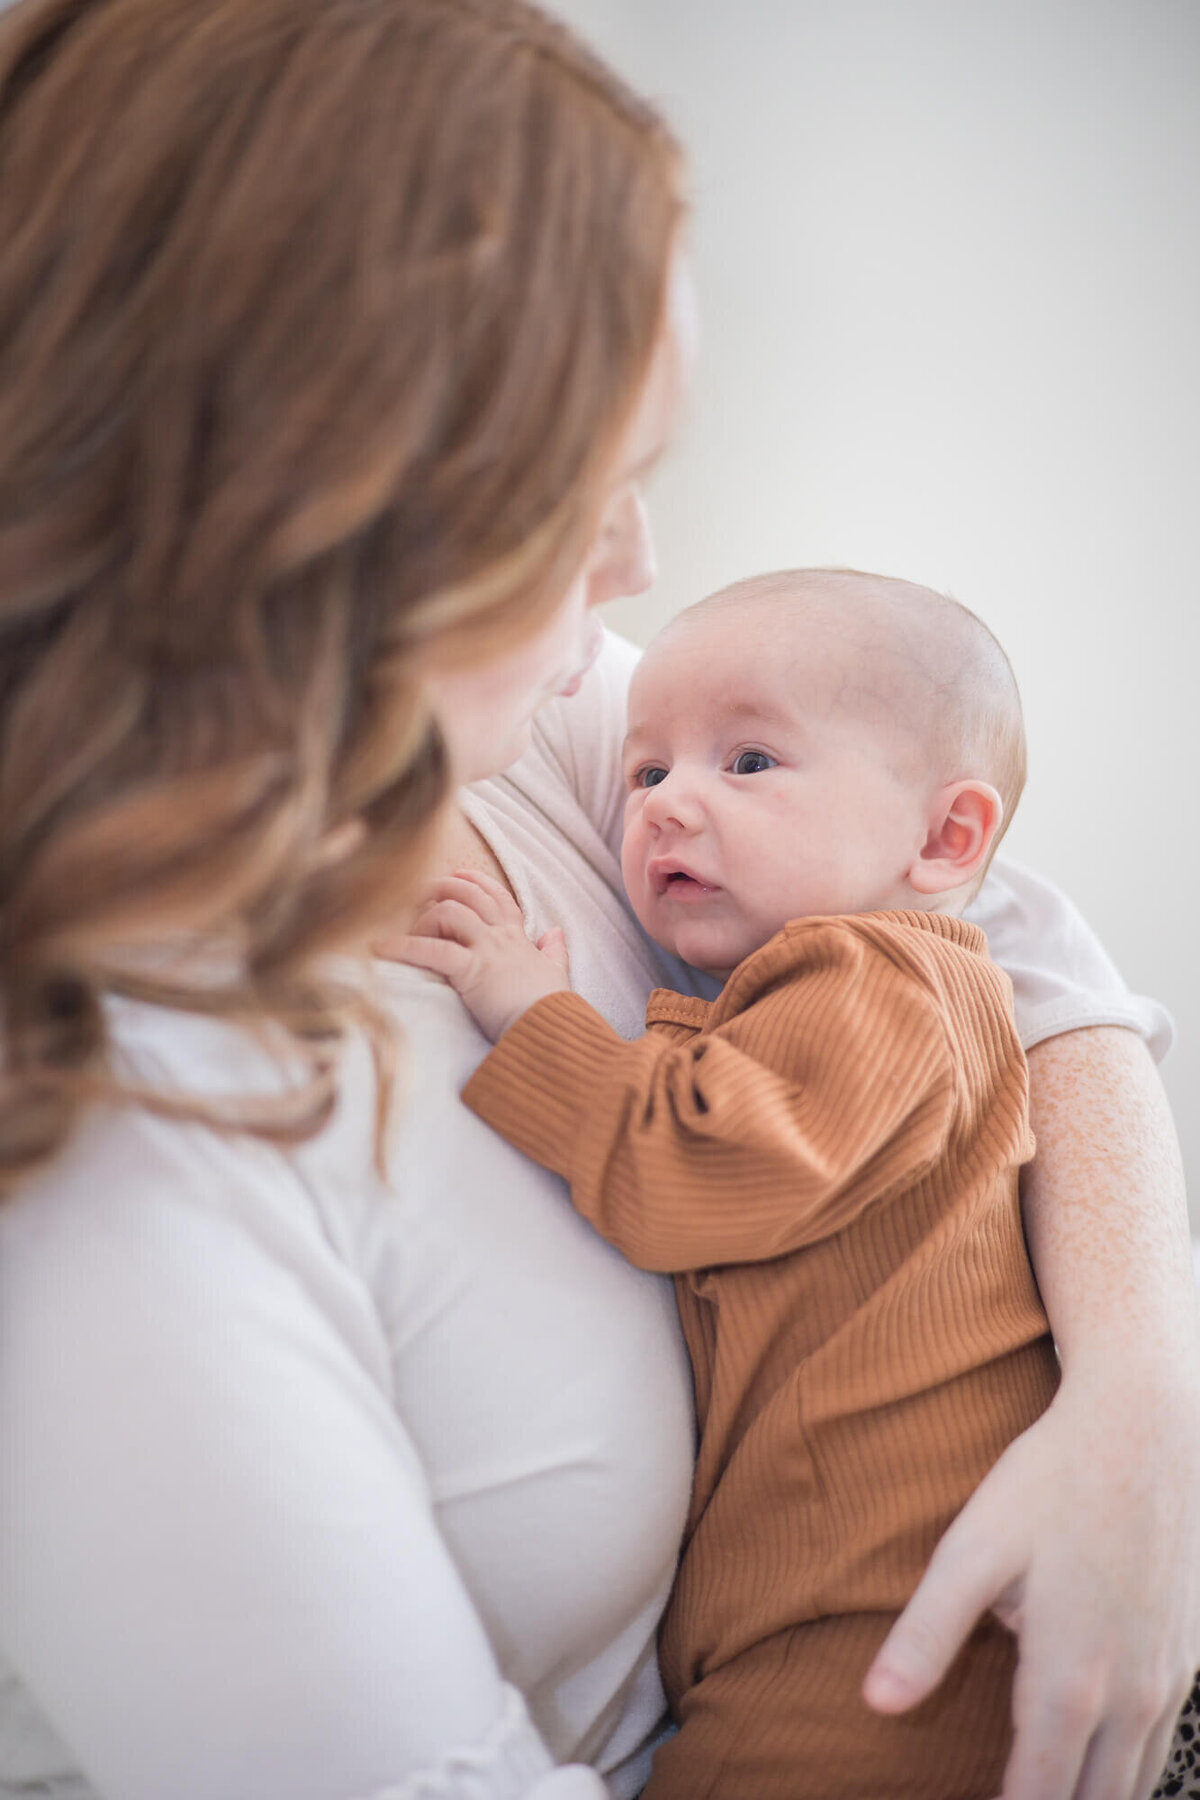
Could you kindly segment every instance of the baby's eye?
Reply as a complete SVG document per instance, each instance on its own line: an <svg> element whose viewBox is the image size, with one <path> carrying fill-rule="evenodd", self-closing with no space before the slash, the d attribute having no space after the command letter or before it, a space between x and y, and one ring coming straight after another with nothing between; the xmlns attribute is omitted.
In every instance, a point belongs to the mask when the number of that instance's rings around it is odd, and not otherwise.
<svg viewBox="0 0 1200 1800"><path fill-rule="evenodd" d="M664 767L656 765L651 765L638 770L635 779L635 785L642 788L649 788L659 784L665 779L668 771Z"/></svg>
<svg viewBox="0 0 1200 1800"><path fill-rule="evenodd" d="M745 775L762 772L777 765L775 759L764 752L750 749L738 753L731 766L733 774Z"/></svg>

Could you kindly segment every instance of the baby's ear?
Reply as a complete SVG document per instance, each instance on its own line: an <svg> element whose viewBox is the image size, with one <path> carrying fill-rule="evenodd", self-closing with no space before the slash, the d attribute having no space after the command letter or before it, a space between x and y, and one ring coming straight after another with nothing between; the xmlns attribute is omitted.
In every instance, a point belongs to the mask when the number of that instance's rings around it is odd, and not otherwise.
<svg viewBox="0 0 1200 1800"><path fill-rule="evenodd" d="M999 792L990 784L976 780L962 780L938 790L930 804L927 839L908 872L908 881L916 892L933 896L968 884L984 864L1003 819L1003 803Z"/></svg>

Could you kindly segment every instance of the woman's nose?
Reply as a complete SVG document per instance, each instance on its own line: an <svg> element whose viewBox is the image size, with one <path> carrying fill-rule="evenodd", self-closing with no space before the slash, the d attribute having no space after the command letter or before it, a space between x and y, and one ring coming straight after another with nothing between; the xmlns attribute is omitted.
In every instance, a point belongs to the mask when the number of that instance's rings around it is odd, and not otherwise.
<svg viewBox="0 0 1200 1800"><path fill-rule="evenodd" d="M657 572L652 533L644 501L638 489L631 487L614 498L602 527L588 582L588 604L594 605L643 592L652 585Z"/></svg>

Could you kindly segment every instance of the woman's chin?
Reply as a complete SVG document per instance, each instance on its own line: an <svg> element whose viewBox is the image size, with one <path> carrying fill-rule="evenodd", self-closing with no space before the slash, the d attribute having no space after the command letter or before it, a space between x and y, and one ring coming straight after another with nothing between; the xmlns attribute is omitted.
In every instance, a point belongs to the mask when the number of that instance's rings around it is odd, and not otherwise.
<svg viewBox="0 0 1200 1800"><path fill-rule="evenodd" d="M493 738L486 747L480 746L469 756L463 759L465 766L458 771L458 782L462 785L501 775L517 761L529 747L531 736L531 723L527 720L512 728L503 739Z"/></svg>

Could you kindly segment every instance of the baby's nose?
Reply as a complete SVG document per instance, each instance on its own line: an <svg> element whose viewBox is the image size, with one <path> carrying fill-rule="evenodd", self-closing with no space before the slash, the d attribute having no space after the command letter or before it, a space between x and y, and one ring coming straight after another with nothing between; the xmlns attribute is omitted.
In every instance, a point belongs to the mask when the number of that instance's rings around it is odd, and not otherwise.
<svg viewBox="0 0 1200 1800"><path fill-rule="evenodd" d="M653 824L660 827L671 825L685 829L693 829L699 817L700 805L694 784L678 771L670 771L664 779L648 790L644 816Z"/></svg>

